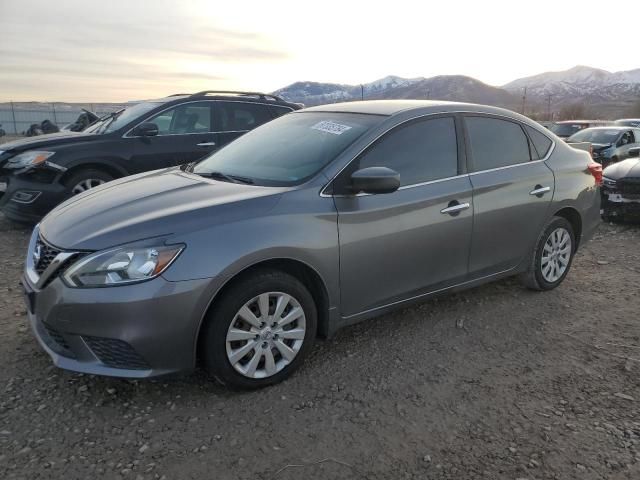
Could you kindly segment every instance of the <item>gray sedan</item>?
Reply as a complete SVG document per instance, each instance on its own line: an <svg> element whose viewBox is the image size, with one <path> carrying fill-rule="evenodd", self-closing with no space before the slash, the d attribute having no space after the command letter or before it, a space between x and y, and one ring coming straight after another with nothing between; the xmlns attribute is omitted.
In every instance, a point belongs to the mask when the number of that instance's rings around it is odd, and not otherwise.
<svg viewBox="0 0 640 480"><path fill-rule="evenodd" d="M147 377L193 369L199 361L217 379L232 387L256 388L284 380L301 364L317 336L330 336L339 328L435 296L517 274L532 289L549 290L558 286L568 274L574 253L591 235L599 221L599 184L602 172L586 152L575 150L532 120L503 109L468 104L419 101L377 101L325 105L288 114L253 131L197 164L149 172L111 182L79 195L56 208L35 228L30 242L23 281L30 321L37 338L57 366L75 371L125 377Z"/></svg>

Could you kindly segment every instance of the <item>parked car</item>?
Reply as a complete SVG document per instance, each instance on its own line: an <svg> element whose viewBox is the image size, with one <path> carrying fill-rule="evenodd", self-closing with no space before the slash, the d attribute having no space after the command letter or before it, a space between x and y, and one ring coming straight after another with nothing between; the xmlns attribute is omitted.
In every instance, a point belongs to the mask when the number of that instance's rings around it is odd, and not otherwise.
<svg viewBox="0 0 640 480"><path fill-rule="evenodd" d="M555 135L565 140L581 130L593 127L610 125L613 122L600 120L568 120L564 121L554 122L549 128Z"/></svg>
<svg viewBox="0 0 640 480"><path fill-rule="evenodd" d="M585 129L571 136L566 142L573 143L587 142L591 143L592 155L593 159L605 168L609 165L628 158L630 150L635 147L640 147L640 129L621 126L611 126L607 127L597 127Z"/></svg>
<svg viewBox="0 0 640 480"><path fill-rule="evenodd" d="M636 220L640 219L640 148L632 148L629 154L630 158L605 168L602 191L603 200L602 198L603 219L606 221L615 221Z"/></svg>
<svg viewBox="0 0 640 480"><path fill-rule="evenodd" d="M284 380L300 365L317 335L330 336L339 328L444 293L519 274L528 288L552 290L567 276L575 250L589 238L599 222L601 168L586 152L573 149L532 120L504 109L469 104L406 100L340 103L301 110L263 125L198 163L123 178L84 193L60 205L35 228L29 245L23 281L29 320L40 343L59 367L87 373L128 377L146 377L192 369L199 358L212 376L233 387L256 388Z"/></svg>
<svg viewBox="0 0 640 480"><path fill-rule="evenodd" d="M0 145L0 176L4 176L8 182L2 204L2 209L6 216L17 221L35 222L63 200L114 179L137 173L173 166L198 160L250 130L283 114L301 108L298 104L286 102L278 97L261 93L205 91L190 95L177 95L157 100L142 102L110 114L81 132L68 132L20 140Z"/></svg>
<svg viewBox="0 0 640 480"><path fill-rule="evenodd" d="M615 125L633 127L640 128L640 119L619 119L614 122Z"/></svg>

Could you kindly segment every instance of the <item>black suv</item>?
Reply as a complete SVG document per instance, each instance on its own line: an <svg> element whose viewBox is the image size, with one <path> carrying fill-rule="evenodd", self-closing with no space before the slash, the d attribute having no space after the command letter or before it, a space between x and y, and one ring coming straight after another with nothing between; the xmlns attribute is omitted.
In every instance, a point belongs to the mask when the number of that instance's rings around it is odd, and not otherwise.
<svg viewBox="0 0 640 480"><path fill-rule="evenodd" d="M180 94L161 99L142 102L104 117L82 132L63 132L0 144L0 182L6 191L0 202L3 211L8 218L19 221L36 222L54 207L69 197L116 178L143 172L197 161L254 128L284 114L301 108L301 104L289 103L274 95L250 92L204 91L193 94Z"/></svg>

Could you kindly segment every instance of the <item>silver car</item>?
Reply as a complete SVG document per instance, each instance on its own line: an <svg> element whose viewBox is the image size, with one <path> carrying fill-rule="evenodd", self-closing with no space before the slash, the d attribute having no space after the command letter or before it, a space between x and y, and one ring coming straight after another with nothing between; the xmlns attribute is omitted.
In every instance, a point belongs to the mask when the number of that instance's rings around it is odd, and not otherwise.
<svg viewBox="0 0 640 480"><path fill-rule="evenodd" d="M199 163L126 177L80 194L55 209L34 230L29 247L23 280L30 321L38 341L59 367L81 372L126 377L149 377L192 369L200 362L216 379L232 387L253 388L280 382L299 367L317 336L328 337L340 328L432 296L519 274L528 288L552 290L566 278L575 250L590 237L599 221L599 187L601 169L586 152L575 150L530 119L503 109L469 104L420 101L371 101L320 106L288 114L249 133Z"/></svg>

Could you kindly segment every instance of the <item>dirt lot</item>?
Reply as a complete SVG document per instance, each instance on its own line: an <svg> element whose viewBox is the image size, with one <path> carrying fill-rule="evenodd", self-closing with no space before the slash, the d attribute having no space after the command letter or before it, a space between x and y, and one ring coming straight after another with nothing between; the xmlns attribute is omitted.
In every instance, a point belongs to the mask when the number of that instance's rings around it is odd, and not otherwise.
<svg viewBox="0 0 640 480"><path fill-rule="evenodd" d="M0 219L0 389L0 478L246 479L476 479L640 479L640 227L603 225L594 240L580 250L567 281L555 291L539 294L525 290L512 279L430 302L343 330L332 340L319 343L303 368L288 382L265 390L242 394L225 391L198 372L185 377L148 381L127 381L74 374L55 369L33 339L27 325L18 281L29 232Z"/></svg>

